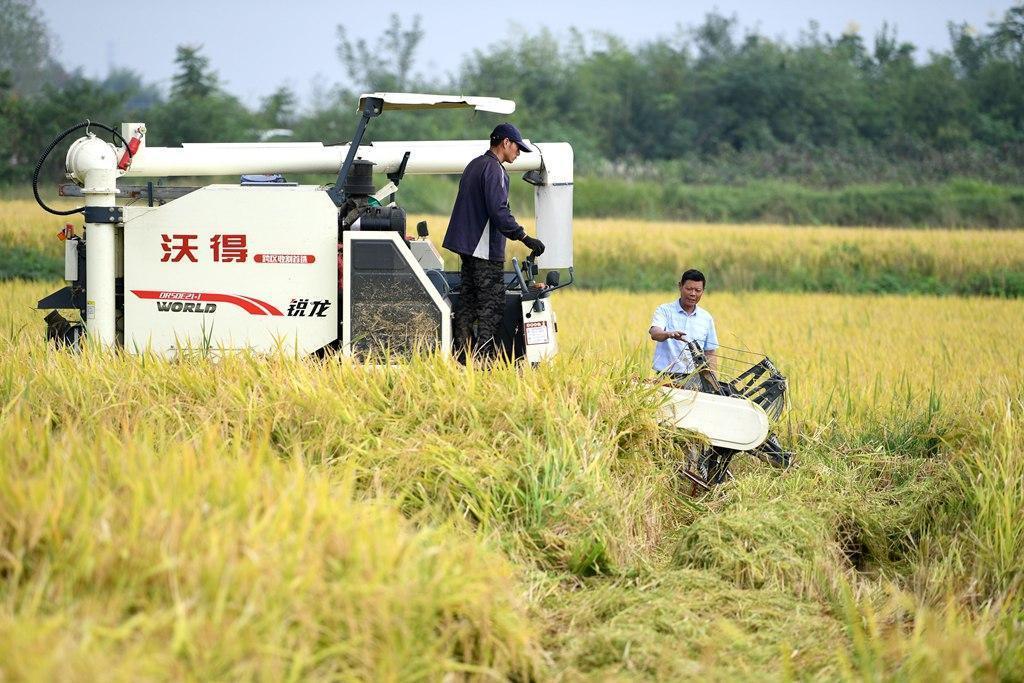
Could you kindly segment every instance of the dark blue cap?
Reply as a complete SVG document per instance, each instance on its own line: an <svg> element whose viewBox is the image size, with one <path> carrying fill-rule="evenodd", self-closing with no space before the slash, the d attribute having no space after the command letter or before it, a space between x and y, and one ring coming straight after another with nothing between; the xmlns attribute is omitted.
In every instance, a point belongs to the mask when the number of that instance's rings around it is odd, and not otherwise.
<svg viewBox="0 0 1024 683"><path fill-rule="evenodd" d="M519 130L513 124L505 122L500 124L495 127L490 136L490 142L492 146L497 144L506 138L516 143L519 148L525 152L532 152L536 151L525 143Z"/></svg>

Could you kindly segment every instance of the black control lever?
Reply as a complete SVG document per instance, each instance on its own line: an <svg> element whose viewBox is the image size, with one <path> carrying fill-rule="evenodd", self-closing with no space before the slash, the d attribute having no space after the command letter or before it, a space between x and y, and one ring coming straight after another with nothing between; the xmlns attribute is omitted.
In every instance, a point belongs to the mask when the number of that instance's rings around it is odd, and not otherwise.
<svg viewBox="0 0 1024 683"><path fill-rule="evenodd" d="M387 174L387 178L397 186L399 185L405 174L407 165L411 154L411 151L406 151L400 164L396 171Z"/></svg>
<svg viewBox="0 0 1024 683"><path fill-rule="evenodd" d="M516 279L524 295L529 293L528 283L524 277L517 258L513 257L512 260L512 264Z"/></svg>
<svg viewBox="0 0 1024 683"><path fill-rule="evenodd" d="M409 160L411 153L410 151L406 151L403 156L403 158L397 170L387 174L388 178L397 188L405 174L407 164ZM396 193L392 192L389 196L387 202L389 204L395 200Z"/></svg>
<svg viewBox="0 0 1024 683"><path fill-rule="evenodd" d="M512 258L512 264L516 279L523 293L525 299L534 299L545 298L554 291L574 284L574 269L571 265L568 269L569 275L568 282L556 284L553 287L549 282L548 286L543 289L533 290L530 286L537 271L537 268L532 255L525 260L524 265L530 274L528 278L524 276L523 270L520 266L516 258Z"/></svg>
<svg viewBox="0 0 1024 683"><path fill-rule="evenodd" d="M545 296L556 290L572 285L574 282L574 267L568 267L569 279L567 282L559 283L560 277L553 278L553 282L549 281L547 287L542 291ZM550 271L548 274L549 277L553 275L558 275L558 271Z"/></svg>

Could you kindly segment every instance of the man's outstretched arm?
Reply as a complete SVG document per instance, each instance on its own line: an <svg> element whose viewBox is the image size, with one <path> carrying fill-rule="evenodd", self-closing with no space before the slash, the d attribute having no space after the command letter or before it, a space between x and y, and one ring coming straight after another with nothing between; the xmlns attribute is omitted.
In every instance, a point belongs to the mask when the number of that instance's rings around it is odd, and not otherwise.
<svg viewBox="0 0 1024 683"><path fill-rule="evenodd" d="M658 326L652 326L649 330L650 338L658 343L669 339L682 340L685 336L683 332L679 331L667 331Z"/></svg>

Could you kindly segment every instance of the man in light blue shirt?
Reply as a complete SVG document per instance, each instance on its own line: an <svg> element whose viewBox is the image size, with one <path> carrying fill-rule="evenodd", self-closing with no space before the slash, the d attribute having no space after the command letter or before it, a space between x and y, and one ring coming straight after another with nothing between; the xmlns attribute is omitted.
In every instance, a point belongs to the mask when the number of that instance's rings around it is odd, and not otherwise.
<svg viewBox="0 0 1024 683"><path fill-rule="evenodd" d="M654 370L660 373L687 374L695 370L694 363L685 341L692 341L702 350L713 373L717 371L717 362L716 350L719 346L713 318L707 311L697 305L703 295L706 278L699 270L691 269L684 272L678 284L680 296L678 300L659 306L654 313L649 331L651 339L656 342L653 364Z"/></svg>

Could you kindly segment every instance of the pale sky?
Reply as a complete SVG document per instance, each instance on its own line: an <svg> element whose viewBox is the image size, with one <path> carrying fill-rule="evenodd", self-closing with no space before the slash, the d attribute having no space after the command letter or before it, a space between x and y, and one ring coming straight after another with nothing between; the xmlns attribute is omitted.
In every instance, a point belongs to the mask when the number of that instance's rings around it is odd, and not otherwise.
<svg viewBox="0 0 1024 683"><path fill-rule="evenodd" d="M344 23L351 37L379 38L392 12L401 15L407 27L416 13L421 15L425 36L418 51L414 70L429 76L456 72L464 56L495 43L515 40L516 25L534 33L543 27L564 36L569 28L614 33L632 44L675 33L676 25L697 25L711 10L738 17L741 28L752 28L765 35L793 40L815 19L825 34L838 35L854 25L868 43L885 20L897 27L899 38L919 46L919 60L930 50L945 50L949 46L947 23L965 21L983 30L1014 4L1009 0L872 0L821 2L802 0L708 0L639 0L608 2L564 2L524 0L513 2L331 2L320 0L293 0L275 3L233 0L180 0L146 3L84 3L79 0L36 0L52 34L56 56L67 69L81 67L87 76L102 77L110 65L130 67L166 89L174 70L173 61L177 44L201 44L226 89L251 106L283 84L289 86L307 103L315 90L348 80L336 53L336 26Z"/></svg>

